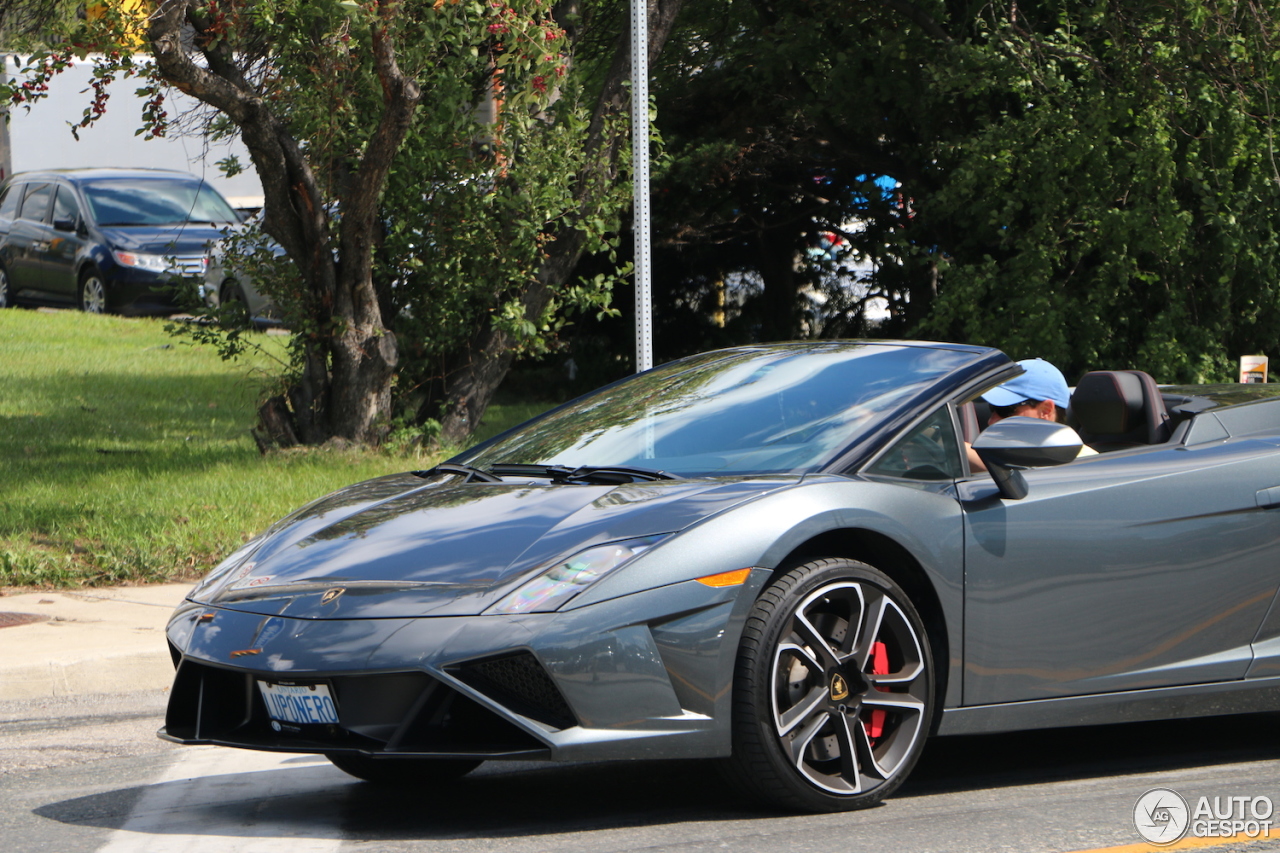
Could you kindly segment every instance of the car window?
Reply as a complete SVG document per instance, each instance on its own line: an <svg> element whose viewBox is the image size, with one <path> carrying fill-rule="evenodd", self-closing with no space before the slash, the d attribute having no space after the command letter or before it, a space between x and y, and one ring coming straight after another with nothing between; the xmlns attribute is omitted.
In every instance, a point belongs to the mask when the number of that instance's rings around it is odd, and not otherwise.
<svg viewBox="0 0 1280 853"><path fill-rule="evenodd" d="M79 214L79 205L73 190L66 186L60 186L57 191L54 206L53 220L56 222L60 220L75 220Z"/></svg>
<svg viewBox="0 0 1280 853"><path fill-rule="evenodd" d="M8 219L12 219L16 217L19 199L21 198L25 184L17 184L8 186L0 197L0 218Z"/></svg>
<svg viewBox="0 0 1280 853"><path fill-rule="evenodd" d="M953 479L963 476L959 447L949 407L943 406L915 427L897 442L872 465L866 469L866 473L899 478L922 480L940 480Z"/></svg>
<svg viewBox="0 0 1280 853"><path fill-rule="evenodd" d="M50 201L53 194L53 184L30 184L20 207L20 218L37 221L43 221L48 210Z"/></svg>

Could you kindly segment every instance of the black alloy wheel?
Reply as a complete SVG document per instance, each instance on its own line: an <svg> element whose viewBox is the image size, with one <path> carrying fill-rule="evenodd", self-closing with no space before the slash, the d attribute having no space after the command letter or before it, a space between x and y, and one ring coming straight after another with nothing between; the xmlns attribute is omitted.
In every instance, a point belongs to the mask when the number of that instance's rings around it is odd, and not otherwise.
<svg viewBox="0 0 1280 853"><path fill-rule="evenodd" d="M482 760L460 759L433 759L375 758L360 754L331 753L326 756L336 767L352 776L375 784L400 787L430 787L456 780L480 765Z"/></svg>
<svg viewBox="0 0 1280 853"><path fill-rule="evenodd" d="M745 626L735 673L733 755L728 764L729 777L747 793L772 804L803 811L830 812L863 808L876 804L902 784L922 752L933 710L934 671L925 627L910 600L891 578L867 564L845 559L823 559L801 565L776 580L758 599Z"/></svg>

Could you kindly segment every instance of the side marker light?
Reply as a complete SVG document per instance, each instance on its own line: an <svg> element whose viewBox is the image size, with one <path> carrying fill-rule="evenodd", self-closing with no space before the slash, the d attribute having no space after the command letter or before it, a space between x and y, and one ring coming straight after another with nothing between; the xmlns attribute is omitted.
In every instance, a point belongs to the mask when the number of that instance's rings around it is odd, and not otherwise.
<svg viewBox="0 0 1280 853"><path fill-rule="evenodd" d="M716 588L743 585L751 572L750 568L739 569L701 577L696 579L699 583Z"/></svg>

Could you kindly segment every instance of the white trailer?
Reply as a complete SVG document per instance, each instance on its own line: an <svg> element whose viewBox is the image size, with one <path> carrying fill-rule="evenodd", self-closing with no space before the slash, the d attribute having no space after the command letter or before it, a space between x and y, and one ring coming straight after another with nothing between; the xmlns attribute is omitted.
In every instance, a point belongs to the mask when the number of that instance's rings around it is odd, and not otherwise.
<svg viewBox="0 0 1280 853"><path fill-rule="evenodd" d="M238 208L250 209L262 207L262 188L245 149L240 140L211 142L199 133L175 127L164 137L148 140L135 133L141 126L142 101L134 92L141 86L137 78L117 79L108 89L110 96L106 113L89 127L79 129L79 139L72 135L71 124L79 122L93 98L90 86L92 63L83 60L52 79L47 97L29 108L18 106L10 108L8 125L9 157L5 163L3 142L0 138L0 178L28 170L90 167L167 168L191 172L208 180ZM173 88L166 90L166 110L171 119L205 107ZM234 154L246 171L226 179L215 163ZM12 80L21 69L13 56L6 56L4 69Z"/></svg>

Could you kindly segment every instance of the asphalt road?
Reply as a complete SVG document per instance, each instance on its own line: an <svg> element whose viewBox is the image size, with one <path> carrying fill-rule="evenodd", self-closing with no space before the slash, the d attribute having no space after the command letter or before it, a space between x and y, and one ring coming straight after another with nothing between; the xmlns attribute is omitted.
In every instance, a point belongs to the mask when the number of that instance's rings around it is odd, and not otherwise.
<svg viewBox="0 0 1280 853"><path fill-rule="evenodd" d="M4 852L194 853L451 851L733 851L740 853L903 851L1016 851L1058 853L1138 844L1131 814L1138 797L1153 787L1173 788L1193 803L1200 797L1267 796L1280 806L1280 714L939 740L932 742L907 786L881 807L857 813L813 816L769 812L735 800L705 763L489 764L441 792L388 791L352 780L320 758L172 746L155 738L166 696L160 692L0 705L0 831ZM1280 851L1280 839L1214 847L1222 851Z"/></svg>

